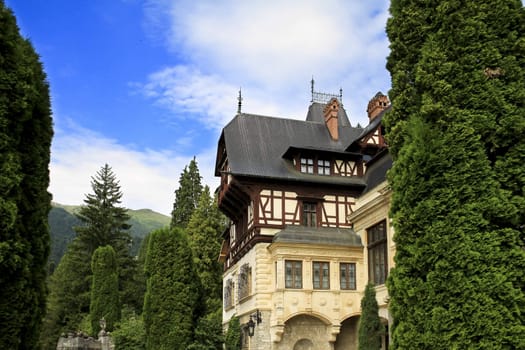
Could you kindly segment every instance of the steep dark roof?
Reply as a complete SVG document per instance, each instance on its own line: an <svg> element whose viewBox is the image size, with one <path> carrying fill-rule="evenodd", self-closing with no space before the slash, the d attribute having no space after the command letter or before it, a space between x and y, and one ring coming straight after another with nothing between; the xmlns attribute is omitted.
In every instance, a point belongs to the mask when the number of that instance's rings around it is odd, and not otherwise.
<svg viewBox="0 0 525 350"><path fill-rule="evenodd" d="M351 126L344 108L339 109L339 138L336 142L331 138L323 117L324 104L312 103L307 114L307 120L288 119L244 113L236 115L223 129L219 143L224 143L228 158L229 172L235 176L241 176L335 185L353 185L364 188L368 178L374 182L377 176L373 173L366 177L350 177L324 176L302 173L293 167L291 159L293 151L306 152L310 151L324 153L341 154L349 151L349 146L364 135L365 130L371 131L371 126L364 129ZM372 123L375 128L380 121L379 115ZM345 153L349 157L356 157L355 153ZM216 175L219 175L219 164L216 164Z"/></svg>
<svg viewBox="0 0 525 350"><path fill-rule="evenodd" d="M319 176L302 174L291 167L291 163L282 157L291 145L298 148L320 149L342 151L360 134L361 130L349 126L339 125L339 141L332 140L324 122L305 121L264 116L243 113L236 116L223 130L221 138L225 143L228 154L228 160L231 173L237 175L284 179L318 182ZM328 177L324 177L321 181L326 181ZM348 183L348 179L341 179ZM330 177L331 182L335 177Z"/></svg>
<svg viewBox="0 0 525 350"><path fill-rule="evenodd" d="M284 229L276 233L273 239L273 243L281 242L285 243L318 244L343 246L352 247L363 247L360 236L355 233L352 229L316 227L295 226L291 225L284 228Z"/></svg>
<svg viewBox="0 0 525 350"><path fill-rule="evenodd" d="M324 125L324 115L323 111L326 105L326 104L315 102L310 105L306 119L306 121L312 122L323 123ZM344 108L339 108L338 115L339 125L344 126L351 126L351 124Z"/></svg>
<svg viewBox="0 0 525 350"><path fill-rule="evenodd" d="M375 156L372 160L367 163L367 170L365 176L365 181L367 185L365 192L366 192L373 188L381 183L386 180L387 171L392 167L393 161L391 156L385 149L385 151Z"/></svg>

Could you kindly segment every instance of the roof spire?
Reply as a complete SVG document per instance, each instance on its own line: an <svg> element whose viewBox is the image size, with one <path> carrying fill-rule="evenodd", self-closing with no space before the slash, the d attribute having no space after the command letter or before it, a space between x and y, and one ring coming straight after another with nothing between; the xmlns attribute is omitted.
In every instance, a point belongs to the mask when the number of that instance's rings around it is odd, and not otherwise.
<svg viewBox="0 0 525 350"><path fill-rule="evenodd" d="M241 114L242 100L241 88L239 88L238 103L238 107L237 114Z"/></svg>

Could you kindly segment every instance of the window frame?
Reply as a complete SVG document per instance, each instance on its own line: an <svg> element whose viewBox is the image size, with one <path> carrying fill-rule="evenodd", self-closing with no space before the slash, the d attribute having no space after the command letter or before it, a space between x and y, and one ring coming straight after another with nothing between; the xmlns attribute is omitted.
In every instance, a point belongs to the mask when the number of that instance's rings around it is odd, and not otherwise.
<svg viewBox="0 0 525 350"><path fill-rule="evenodd" d="M312 261L312 281L313 289L324 290L330 290L330 263L326 261ZM318 275L318 281L316 281L316 272Z"/></svg>
<svg viewBox="0 0 525 350"><path fill-rule="evenodd" d="M302 201L301 208L301 225L305 227L318 227L319 220L318 213L318 202L313 201L309 201L305 200L307 201Z"/></svg>
<svg viewBox="0 0 525 350"><path fill-rule="evenodd" d="M315 160L314 158L304 157L300 157L300 169L301 173L310 174L314 174L315 172L314 166L315 162L313 161Z"/></svg>
<svg viewBox="0 0 525 350"><path fill-rule="evenodd" d="M339 265L339 272L340 290L357 290L356 273L356 263L342 262ZM345 279L347 280L343 283L343 272L346 272Z"/></svg>
<svg viewBox="0 0 525 350"><path fill-rule="evenodd" d="M322 159L318 158L317 161L317 173L318 175L327 176L331 176L331 161L326 159Z"/></svg>
<svg viewBox="0 0 525 350"><path fill-rule="evenodd" d="M388 274L388 258L387 235L387 231L386 220L383 220L378 223L368 228L367 231L368 265L369 281L376 285L381 285L385 284Z"/></svg>
<svg viewBox="0 0 525 350"><path fill-rule="evenodd" d="M290 289L303 289L303 262L300 260L285 260L285 288ZM291 264L289 269L288 264ZM288 273L290 269L291 274Z"/></svg>

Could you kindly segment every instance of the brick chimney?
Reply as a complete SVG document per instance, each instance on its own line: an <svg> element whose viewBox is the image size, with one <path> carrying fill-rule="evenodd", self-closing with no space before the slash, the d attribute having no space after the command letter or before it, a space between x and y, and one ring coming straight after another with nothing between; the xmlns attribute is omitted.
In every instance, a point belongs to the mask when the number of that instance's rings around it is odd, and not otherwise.
<svg viewBox="0 0 525 350"><path fill-rule="evenodd" d="M388 107L390 104L388 97L380 92L378 92L369 102L367 110L368 116L370 121L372 120Z"/></svg>
<svg viewBox="0 0 525 350"><path fill-rule="evenodd" d="M323 114L324 112L324 120L329 132L332 139L336 141L338 140L338 115L340 104L337 98L332 98L327 104L324 109Z"/></svg>

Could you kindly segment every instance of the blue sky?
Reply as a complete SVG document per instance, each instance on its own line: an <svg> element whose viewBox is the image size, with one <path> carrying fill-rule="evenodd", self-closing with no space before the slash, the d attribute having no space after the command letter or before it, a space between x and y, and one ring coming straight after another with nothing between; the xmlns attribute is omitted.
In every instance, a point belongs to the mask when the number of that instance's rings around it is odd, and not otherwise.
<svg viewBox="0 0 525 350"><path fill-rule="evenodd" d="M314 77L316 91L336 93L343 88L343 102L352 123L367 125L366 108L369 99L378 91L388 93L391 78L385 67L389 44L385 32L389 2L385 0L259 1L78 0L4 0L14 12L22 34L31 40L42 60L50 83L55 133L52 148L50 191L57 203L80 205L90 189L91 178L106 162L112 167L121 185L124 206L134 209L149 208L165 214L170 214L180 174L192 158L196 157L204 183L215 189L219 182L213 175L216 148L221 129L236 113L238 89L242 89L244 112L297 119L305 119L310 99L310 80Z"/></svg>

